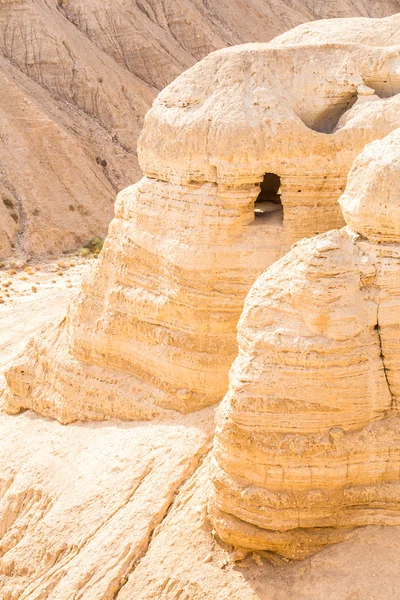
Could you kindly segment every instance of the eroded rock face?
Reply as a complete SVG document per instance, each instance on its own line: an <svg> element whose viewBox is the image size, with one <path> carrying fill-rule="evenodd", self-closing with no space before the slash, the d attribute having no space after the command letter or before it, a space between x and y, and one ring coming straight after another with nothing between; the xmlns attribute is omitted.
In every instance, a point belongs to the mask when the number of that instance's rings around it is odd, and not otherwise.
<svg viewBox="0 0 400 600"><path fill-rule="evenodd" d="M369 144L354 163L346 190L340 202L349 227L300 242L284 257L259 277L248 295L239 325L239 354L231 369L229 390L219 409L212 467L213 490L210 502L210 512L215 528L222 539L237 546L271 550L291 558L302 558L328 544L345 539L348 529L369 524L400 524L400 449L398 403L400 391L399 365L400 279L400 238L398 213L400 209L400 129L383 140Z"/></svg>
<svg viewBox="0 0 400 600"><path fill-rule="evenodd" d="M0 0L0 85L2 92L0 111L0 259L15 253L36 255L53 254L79 247L94 235L104 237L113 214L115 193L141 177L136 151L136 145L145 114L158 91L208 53L223 47L255 40L263 43L300 23L317 18L358 16L383 17L400 11L399 0L381 0L372 6L370 0L337 0L328 3L302 0L293 7L290 0L278 0L274 2L233 0L225 5L217 0L151 0L132 2L120 0ZM12 211L2 214L3 184L12 195L14 204Z"/></svg>
<svg viewBox="0 0 400 600"><path fill-rule="evenodd" d="M145 176L138 184L121 192L105 246L97 265L83 284L81 296L72 305L66 324L36 340L7 376L10 388L7 401L10 411L28 407L63 421L92 418L151 418L167 410L192 411L221 400L228 384L228 370L236 354L236 327L246 294L256 277L288 249L292 241L344 224L337 201L353 157L370 141L400 125L400 95L395 95L400 52L396 46L386 47L388 32L397 32L400 16L375 22L375 29L382 29L382 44L373 46L344 43L338 26L338 43L282 45L252 44L215 52L180 77L161 93L148 114L139 147L139 156ZM394 87L393 96L382 99L364 83L373 77L390 78ZM330 135L313 130L318 126L339 121ZM367 20L358 21L360 32L371 23ZM57 373L57 382L49 375L53 371Z"/></svg>
<svg viewBox="0 0 400 600"><path fill-rule="evenodd" d="M124 427L121 423L97 424L78 424L68 427L28 414L14 418L0 414L0 455L2 468L0 479L1 513L0 598L5 599L29 597L56 600L69 600L73 595L102 600L114 600L146 550L156 527L162 522L182 483L190 477L209 448L212 431L212 413L207 409L200 414L181 416L174 421L155 424L137 423Z"/></svg>
<svg viewBox="0 0 400 600"><path fill-rule="evenodd" d="M11 198L13 207L6 206L6 218L0 206L0 257L9 256L12 252L32 255L53 254L79 247L95 235L105 237L112 215L116 191L140 177L135 148L143 117L155 95L155 90L115 63L113 59L97 48L64 17L61 11L61 0L6 1L0 3L0 85L2 92L0 111L0 205Z"/></svg>
<svg viewBox="0 0 400 600"><path fill-rule="evenodd" d="M283 206L283 226L279 236L287 249L293 241L344 224L336 201L344 187L349 167L356 156L370 140L386 135L399 125L398 114L400 83L399 27L400 15L386 19L373 21L374 35L370 44L367 39L371 26L370 19L337 21L335 27L328 22L318 23L316 27L311 23L294 30L292 43L289 34L284 34L269 44L248 44L215 52L186 72L160 94L146 117L146 124L139 142L139 155L142 168L149 177L185 184L190 181L216 183L220 186L238 187L261 182L265 173L280 177L280 199ZM327 43L323 41L323 32L331 28L330 32ZM249 211L254 199L249 196Z"/></svg>

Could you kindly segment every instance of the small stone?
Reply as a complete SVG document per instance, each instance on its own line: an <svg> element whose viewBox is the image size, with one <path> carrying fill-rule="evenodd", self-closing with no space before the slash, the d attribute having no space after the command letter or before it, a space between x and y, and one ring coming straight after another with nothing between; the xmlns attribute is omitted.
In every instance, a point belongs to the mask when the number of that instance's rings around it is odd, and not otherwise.
<svg viewBox="0 0 400 600"><path fill-rule="evenodd" d="M263 562L261 556L258 554L253 552L252 557L256 563L259 567L263 566Z"/></svg>
<svg viewBox="0 0 400 600"><path fill-rule="evenodd" d="M229 559L231 563L240 561L245 559L248 554L249 553L244 550L240 549L236 549L230 554Z"/></svg>

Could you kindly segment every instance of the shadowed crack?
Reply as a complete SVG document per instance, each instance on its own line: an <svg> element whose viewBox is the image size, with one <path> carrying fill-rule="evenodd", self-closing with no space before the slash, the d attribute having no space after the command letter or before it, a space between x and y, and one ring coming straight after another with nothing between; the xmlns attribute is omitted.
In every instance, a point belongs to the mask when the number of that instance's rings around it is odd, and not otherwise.
<svg viewBox="0 0 400 600"><path fill-rule="evenodd" d="M379 305L377 308L377 323L374 327L374 329L377 333L380 349L380 357L382 361L383 368L386 381L389 392L391 396L391 407L393 410L395 401L393 393L392 393L388 376L388 370L385 364L382 342L381 333L381 328L379 322Z"/></svg>
<svg viewBox="0 0 400 600"><path fill-rule="evenodd" d="M146 547L141 554L141 556L137 558L128 570L123 575L120 579L119 585L113 596L113 600L117 600L121 590L126 584L140 562L145 556L150 546L152 539L162 526L163 523L170 513L179 499L180 491L195 474L209 453L210 452L209 443L206 448L201 448L199 452L192 458L192 464L188 465L190 469L189 473L179 483L177 487L173 492L170 503L168 504L162 517L153 527L149 534Z"/></svg>

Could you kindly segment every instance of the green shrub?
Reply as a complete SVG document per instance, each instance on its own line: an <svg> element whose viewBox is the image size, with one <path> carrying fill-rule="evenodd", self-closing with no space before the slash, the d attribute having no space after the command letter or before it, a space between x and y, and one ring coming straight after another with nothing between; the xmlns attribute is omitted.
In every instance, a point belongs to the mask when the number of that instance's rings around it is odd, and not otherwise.
<svg viewBox="0 0 400 600"><path fill-rule="evenodd" d="M104 239L96 236L89 240L78 250L78 254L83 257L88 257L86 256L92 255L97 256L100 252L102 248L104 243Z"/></svg>
<svg viewBox="0 0 400 600"><path fill-rule="evenodd" d="M99 254L104 244L104 238L101 238L96 236L92 238L82 247L89 249L88 250L93 254Z"/></svg>

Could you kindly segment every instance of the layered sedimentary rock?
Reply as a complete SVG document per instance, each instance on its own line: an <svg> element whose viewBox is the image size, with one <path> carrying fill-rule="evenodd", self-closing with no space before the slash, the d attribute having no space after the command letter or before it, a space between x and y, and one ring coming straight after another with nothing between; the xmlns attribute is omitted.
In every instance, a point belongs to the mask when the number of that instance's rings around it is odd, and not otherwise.
<svg viewBox="0 0 400 600"><path fill-rule="evenodd" d="M112 216L112 206L116 192L141 178L135 149L144 116L156 94L182 72L210 52L223 47L250 41L265 42L299 23L318 18L353 16L383 17L399 11L399 0L383 0L372 6L369 1L336 0L327 4L301 0L294 8L289 0L281 0L274 2L234 0L225 5L215 0L204 3L197 0L149 0L142 2L91 0L0 0L0 84L2 91L0 111L0 260L13 253L36 254L56 253L79 246L94 235L104 236ZM1 204L11 199L13 207Z"/></svg>
<svg viewBox="0 0 400 600"><path fill-rule="evenodd" d="M155 90L115 63L113 59L97 48L60 13L58 1L45 2L41 0L13 2L7 0L0 2L0 84L2 90L0 112L0 259L14 252L38 255L56 253L78 247L95 235L105 236L112 216L116 191L140 177L135 148L143 117L155 95Z"/></svg>
<svg viewBox="0 0 400 600"><path fill-rule="evenodd" d="M398 413L400 344L399 339L400 305L400 133L398 129L383 140L369 144L354 163L345 192L340 201L348 227L299 242L289 253L260 276L249 293L239 325L239 354L231 369L229 390L219 409L212 467L213 489L210 502L210 514L220 538L237 546L271 550L291 558L302 558L328 544L342 540L351 528L373 524L400 524L400 418Z"/></svg>
<svg viewBox="0 0 400 600"><path fill-rule="evenodd" d="M7 403L10 411L26 407L65 420L118 416L122 418L151 417L166 409L189 411L220 400L227 389L229 368L236 353L235 330L247 291L258 275L288 249L292 241L344 224L338 202L351 161L366 143L400 126L399 64L400 50L388 35L399 31L400 15L373 23L383 36L379 46L377 32L373 46L355 43L352 32L346 45L339 25L337 32L338 43L284 45L252 44L215 52L191 69L162 92L147 115L139 147L139 158L145 176L138 184L121 192L105 246L97 265L83 284L81 296L72 304L67 323L33 341L28 352L7 375L10 388ZM373 77L391 79L392 94L381 99L368 84ZM370 25L369 20L358 21L360 36Z"/></svg>

